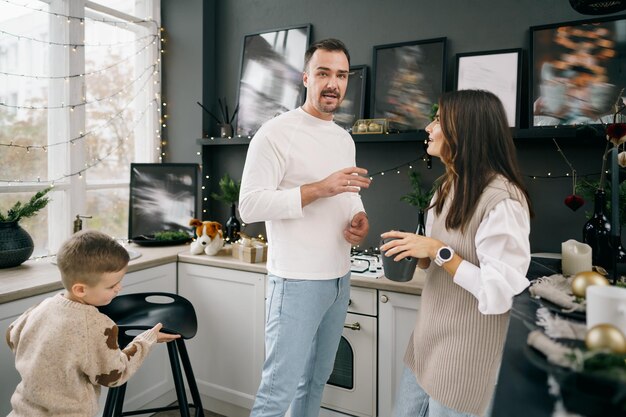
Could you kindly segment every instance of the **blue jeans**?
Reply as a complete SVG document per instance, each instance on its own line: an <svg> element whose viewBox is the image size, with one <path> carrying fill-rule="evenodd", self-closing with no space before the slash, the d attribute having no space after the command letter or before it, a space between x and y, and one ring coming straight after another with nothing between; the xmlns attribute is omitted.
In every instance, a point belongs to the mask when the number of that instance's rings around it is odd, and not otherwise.
<svg viewBox="0 0 626 417"><path fill-rule="evenodd" d="M426 393L418 383L415 376L410 369L405 366L398 390L397 399L395 405L394 417L474 417L473 415L456 411L443 405L432 398Z"/></svg>
<svg viewBox="0 0 626 417"><path fill-rule="evenodd" d="M327 280L290 280L270 275L267 291L266 310L266 332L265 336L266 358L262 373L262 379L250 417L283 417L291 404L291 415L299 417L317 417L319 413L323 389L332 371L346 316L350 290L350 273L340 278Z"/></svg>

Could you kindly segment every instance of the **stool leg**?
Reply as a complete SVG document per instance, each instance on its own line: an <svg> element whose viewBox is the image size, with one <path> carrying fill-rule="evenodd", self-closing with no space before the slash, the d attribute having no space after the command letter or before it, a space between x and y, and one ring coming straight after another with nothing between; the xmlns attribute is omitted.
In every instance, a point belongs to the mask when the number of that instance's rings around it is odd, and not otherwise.
<svg viewBox="0 0 626 417"><path fill-rule="evenodd" d="M192 397L195 408L195 417L204 417L203 407L197 385L189 358L184 339L180 338L175 340L175 342L177 345L187 380L188 384Z"/></svg>
<svg viewBox="0 0 626 417"><path fill-rule="evenodd" d="M178 356L178 352L176 343L169 342L171 343L167 343L168 352L173 375L175 388L178 400L181 417L190 417L188 404L180 364Z"/></svg>
<svg viewBox="0 0 626 417"><path fill-rule="evenodd" d="M116 387L110 387L108 390L103 413L102 417L113 417L113 413L116 405L118 388Z"/></svg>
<svg viewBox="0 0 626 417"><path fill-rule="evenodd" d="M128 383L124 383L124 384L116 388L116 394L115 407L113 413L113 417L121 417L123 412L123 406L127 384Z"/></svg>

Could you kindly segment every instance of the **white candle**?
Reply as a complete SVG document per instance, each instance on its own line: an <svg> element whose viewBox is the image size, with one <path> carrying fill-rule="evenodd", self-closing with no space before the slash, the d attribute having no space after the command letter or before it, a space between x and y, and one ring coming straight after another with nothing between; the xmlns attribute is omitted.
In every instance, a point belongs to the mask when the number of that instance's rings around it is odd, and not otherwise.
<svg viewBox="0 0 626 417"><path fill-rule="evenodd" d="M563 275L574 275L580 272L592 270L592 248L588 245L571 239L565 242L562 242L562 271Z"/></svg>

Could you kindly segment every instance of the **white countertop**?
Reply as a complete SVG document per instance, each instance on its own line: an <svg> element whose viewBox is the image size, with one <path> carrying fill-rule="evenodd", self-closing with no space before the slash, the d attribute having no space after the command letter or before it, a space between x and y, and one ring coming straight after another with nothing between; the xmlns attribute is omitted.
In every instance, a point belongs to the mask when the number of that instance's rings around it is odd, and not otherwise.
<svg viewBox="0 0 626 417"><path fill-rule="evenodd" d="M12 268L0 269L0 304L48 292L63 289L58 268L50 261L54 258L43 258L45 259L25 261L22 265ZM140 257L130 262L128 272L140 270L173 262L191 263L261 273L267 273L265 263L247 263L231 257L228 249L224 249L217 255L213 256L189 254L189 245L154 247L145 247L132 244L128 248L141 253ZM425 274L419 267L412 281L403 283L392 281L383 277L377 279L353 276L350 281L353 286L420 295L423 287Z"/></svg>

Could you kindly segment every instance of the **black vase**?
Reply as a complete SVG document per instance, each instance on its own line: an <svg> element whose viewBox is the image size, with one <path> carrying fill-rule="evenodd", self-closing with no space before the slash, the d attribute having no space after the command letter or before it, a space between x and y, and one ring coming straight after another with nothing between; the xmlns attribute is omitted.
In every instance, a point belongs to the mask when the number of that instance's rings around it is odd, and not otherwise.
<svg viewBox="0 0 626 417"><path fill-rule="evenodd" d="M241 223L236 215L236 205L233 203L231 206L231 213L230 218L226 222L225 227L226 231L225 240L228 242L233 243L239 239L239 233L241 229Z"/></svg>
<svg viewBox="0 0 626 417"><path fill-rule="evenodd" d="M10 221L8 222L0 222L0 268L8 268L20 265L30 257L34 250L34 244L30 235L19 225L17 221Z"/></svg>
<svg viewBox="0 0 626 417"><path fill-rule="evenodd" d="M423 209L419 209L418 214L418 224L416 230L416 234L420 235L425 236L425 213Z"/></svg>
<svg viewBox="0 0 626 417"><path fill-rule="evenodd" d="M611 269L613 263L612 258L613 251L611 245L611 225L605 213L606 207L606 194L604 190L597 189L594 195L594 212L591 218L585 224L583 228L583 242L589 245L592 249L592 264L595 266L600 266L606 269Z"/></svg>

